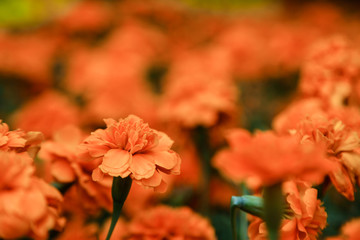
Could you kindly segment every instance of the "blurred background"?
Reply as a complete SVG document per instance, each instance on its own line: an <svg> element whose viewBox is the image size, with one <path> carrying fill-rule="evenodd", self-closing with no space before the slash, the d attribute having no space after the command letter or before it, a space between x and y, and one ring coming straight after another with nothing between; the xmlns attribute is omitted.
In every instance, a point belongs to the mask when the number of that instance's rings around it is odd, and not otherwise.
<svg viewBox="0 0 360 240"><path fill-rule="evenodd" d="M233 127L241 127L249 129L270 129L272 120L289 102L297 97L298 80L301 76L301 68L313 44L320 40L336 36L344 36L358 49L360 41L359 1L227 0L18 0L1 0L0 8L0 118L14 129L19 128L40 131L49 139L55 131L69 124L74 124L89 132L103 125L102 118L122 118L134 113L149 123L151 127L165 131L176 141L176 147L183 159L182 174L173 184L174 188L169 196L161 197L161 202L172 206L187 205L200 212L207 211L215 228L219 239L230 239L229 201L231 196L239 193L238 187L223 180L215 170L199 166L198 157L207 158L224 145L223 130ZM329 215L333 214L324 235L335 235L344 220L360 214L358 203L350 204L340 196L330 192L324 199ZM201 179L209 179L209 170L215 177L211 180L210 202L202 203ZM199 110L194 102L208 102L207 108ZM211 151L202 145L206 140L213 147Z"/></svg>

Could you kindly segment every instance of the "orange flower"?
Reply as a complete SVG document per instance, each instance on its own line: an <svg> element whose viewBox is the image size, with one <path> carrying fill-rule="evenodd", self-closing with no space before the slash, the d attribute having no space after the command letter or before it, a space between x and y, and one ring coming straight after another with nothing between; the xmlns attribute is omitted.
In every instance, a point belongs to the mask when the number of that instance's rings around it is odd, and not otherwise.
<svg viewBox="0 0 360 240"><path fill-rule="evenodd" d="M25 153L6 152L0 151L0 172L1 176L0 185L0 238L17 238L26 236L38 239L47 239L48 231L52 229L60 229L64 224L64 219L59 218L60 210L60 204L62 201L62 196L56 189L47 184L43 181L33 176L34 169L32 165L32 159Z"/></svg>
<svg viewBox="0 0 360 240"><path fill-rule="evenodd" d="M56 240L74 240L72 239L81 240L95 240L97 239L96 235L98 230L98 226L94 223L88 223L84 221L86 220L78 217L76 217L67 222L63 232L60 233L58 237L56 237Z"/></svg>
<svg viewBox="0 0 360 240"><path fill-rule="evenodd" d="M341 121L336 118L330 117L323 113L319 113L305 119L299 123L296 129L293 133L295 134L304 142L324 143L327 148L327 158L337 166L329 175L332 182L337 190L338 191L350 200L354 200L354 188L357 180L360 176L360 167L359 163L360 155L360 139L358 133L351 128L347 126Z"/></svg>
<svg viewBox="0 0 360 240"><path fill-rule="evenodd" d="M214 158L213 163L222 173L231 179L236 182L246 181L251 187L256 188L262 185L271 185L292 178L297 178L317 183L321 182L323 178L331 169L331 163L324 158L325 151L323 145L303 144L299 144L299 140L295 137L287 135L285 136L276 136L272 131L262 132L258 132L252 137L249 132L241 129L237 129L230 132L227 138L230 145L230 149L219 152Z"/></svg>
<svg viewBox="0 0 360 240"><path fill-rule="evenodd" d="M47 171L51 174L50 178L52 178L56 181L62 183L74 183L78 186L73 186L76 190L76 194L81 196L83 204L81 206L85 207L88 206L84 202L90 202L89 204L91 208L100 206L110 211L112 209L111 186L112 180L110 176L98 182L94 182L91 178L92 172L98 165L100 160L93 161L89 161L78 154L78 147L85 137L78 127L69 125L54 133L53 140L49 140L43 143L39 155L40 158L46 161Z"/></svg>
<svg viewBox="0 0 360 240"><path fill-rule="evenodd" d="M190 208L186 207L175 209L165 206L158 206L146 212L144 212L135 217L129 224L129 239L193 239L216 240L215 232L208 220L193 212Z"/></svg>
<svg viewBox="0 0 360 240"><path fill-rule="evenodd" d="M321 207L321 201L317 199L317 190L309 186L311 185L304 182L296 182L290 181L283 184L283 191L286 195L286 202L288 207L285 211L285 217L282 221L280 229L280 235L282 240L296 239L299 240L315 240L322 229L324 229L326 225L327 214L325 211L324 207ZM248 229L249 238L258 240L267 239L267 232L265 224L263 220L257 217L253 217Z"/></svg>
<svg viewBox="0 0 360 240"><path fill-rule="evenodd" d="M14 115L14 125L18 127L27 131L41 131L47 139L52 136L53 132L67 125L72 124L76 124L78 121L78 111L76 107L64 96L56 92L52 91L46 91L28 103Z"/></svg>
<svg viewBox="0 0 360 240"><path fill-rule="evenodd" d="M345 100L352 102L355 91L351 91L355 84L358 84L360 76L360 52L351 47L346 38L342 36L334 36L334 37L320 41L314 45L304 66L302 69L302 76L300 82L300 89L305 95L319 97L332 106L343 106Z"/></svg>
<svg viewBox="0 0 360 240"><path fill-rule="evenodd" d="M10 151L23 152L27 151L30 156L34 157L40 148L40 144L43 140L43 135L39 132L25 132L19 129L17 130L10 131L8 126L6 123L2 123L2 121L0 118L0 150L5 151Z"/></svg>
<svg viewBox="0 0 360 240"><path fill-rule="evenodd" d="M360 235L360 218L355 218L344 224L341 228L341 235L337 237L326 238L328 239L326 240L358 240Z"/></svg>
<svg viewBox="0 0 360 240"><path fill-rule="evenodd" d="M225 58L220 53L209 51L201 54L197 53L186 54L175 61L169 74L168 84L166 85L164 97L160 112L161 117L168 121L177 123L183 126L188 127L204 126L208 127L213 126L218 123L223 115L231 116L235 111L235 104L237 95L235 86L231 81L228 69L224 60L224 66L220 65L218 57L222 59ZM202 61L205 57L209 61Z"/></svg>
<svg viewBox="0 0 360 240"><path fill-rule="evenodd" d="M119 219L116 225L113 233L111 236L110 240L118 240L129 239L126 237L128 234L128 229L127 224L123 218L119 218ZM111 219L108 219L104 224L99 235L99 240L105 240L111 223Z"/></svg>
<svg viewBox="0 0 360 240"><path fill-rule="evenodd" d="M138 117L130 114L127 118L121 119L117 122L112 119L104 119L107 126L105 130L99 129L92 133L89 137L85 139L83 145L92 158L101 158L101 164L93 172L93 179L96 181L101 180L105 173L111 176L124 178L129 176L140 185L153 188L161 192L166 190L166 184L162 177L161 173L172 174L176 175L180 173L180 157L174 151L170 150L173 142L165 133L152 129Z"/></svg>

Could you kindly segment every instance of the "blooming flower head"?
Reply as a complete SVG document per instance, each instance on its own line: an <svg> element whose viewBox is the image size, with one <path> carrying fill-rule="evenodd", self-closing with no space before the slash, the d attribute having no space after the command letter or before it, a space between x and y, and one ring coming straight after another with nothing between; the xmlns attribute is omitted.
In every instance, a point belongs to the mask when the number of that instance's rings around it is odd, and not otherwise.
<svg viewBox="0 0 360 240"><path fill-rule="evenodd" d="M343 195L350 200L354 200L354 191L355 185L360 176L360 168L359 164L360 154L359 150L360 144L360 138L358 132L346 125L340 120L324 113L320 113L307 117L299 122L297 128L292 132L303 142L307 142L322 143L326 145L327 158L337 166L329 174L331 180L337 190Z"/></svg>
<svg viewBox="0 0 360 240"><path fill-rule="evenodd" d="M359 239L360 233L360 218L357 218L353 219L344 224L341 228L341 232L340 236L327 238L327 240L355 240Z"/></svg>
<svg viewBox="0 0 360 240"><path fill-rule="evenodd" d="M168 76L168 80L165 86L165 92L161 108L159 113L161 117L167 121L175 122L184 127L191 128L198 126L203 126L210 127L216 125L221 119L222 115L230 116L234 115L237 90L231 80L227 66L219 66L219 59L213 56L216 53L206 52L201 54L197 53L185 54L185 56L176 60L172 67ZM205 57L209 61L202 61Z"/></svg>
<svg viewBox="0 0 360 240"><path fill-rule="evenodd" d="M45 176L54 181L65 184L72 183L76 183L71 187L76 189L75 195L78 196L74 199L78 199L81 195L82 207L89 210L88 205L95 209L99 209L99 206L109 210L112 208L111 190L111 184L112 180L110 176L106 177L101 181L95 182L91 180L92 171L99 165L99 160L93 161L89 161L79 154L78 147L80 143L84 140L85 136L80 129L71 125L69 125L55 132L52 139L44 142L39 153L40 158L45 161L47 172L50 176ZM74 201L71 202L74 206Z"/></svg>
<svg viewBox="0 0 360 240"><path fill-rule="evenodd" d="M19 153L27 151L30 156L34 157L38 151L40 147L40 143L43 141L43 137L42 133L38 132L26 132L19 129L10 131L8 126L6 123L2 123L2 121L0 118L0 150L5 151L15 151Z"/></svg>
<svg viewBox="0 0 360 240"><path fill-rule="evenodd" d="M355 91L352 91L355 85L358 85L360 74L360 55L358 51L351 47L346 38L342 36L334 36L334 37L320 41L314 45L302 70L302 76L300 82L300 88L301 92L308 96L313 96L318 97L333 106L342 106L345 100L353 100L354 96Z"/></svg>
<svg viewBox="0 0 360 240"><path fill-rule="evenodd" d="M46 138L50 138L55 131L67 125L72 124L78 124L78 111L74 104L68 99L63 95L54 91L46 91L35 98L22 107L19 111L15 113L14 118L14 125L26 131L39 131L43 133Z"/></svg>
<svg viewBox="0 0 360 240"><path fill-rule="evenodd" d="M180 157L174 151L170 150L173 142L165 133L152 129L138 117L130 114L127 118L121 119L117 122L112 119L104 119L107 129L98 129L85 139L83 145L91 157L101 159L101 164L93 172L93 180L100 180L106 174L112 176L125 178L129 176L137 183L144 186L153 188L158 191L166 191L166 184L161 174L163 173L176 175L180 173Z"/></svg>
<svg viewBox="0 0 360 240"><path fill-rule="evenodd" d="M289 181L284 183L283 187L283 191L286 195L286 203L288 206L284 213L285 219L283 219L280 228L280 235L282 240L294 239L303 240L315 240L322 229L324 229L326 225L327 214L325 211L324 207L321 207L321 201L317 199L317 190L310 187L310 183ZM254 217L249 227L248 231L250 240L255 239L267 239L267 230L264 222L261 218Z"/></svg>
<svg viewBox="0 0 360 240"><path fill-rule="evenodd" d="M55 189L37 177L33 176L34 170L30 156L26 153L20 153L0 151L0 172L1 176L0 181L0 238L10 239L28 236L37 239L47 239L48 231L52 229L58 229L62 227L64 223L64 219L60 218L60 205L63 199L60 193Z"/></svg>
<svg viewBox="0 0 360 240"><path fill-rule="evenodd" d="M190 208L186 207L175 209L165 206L158 206L148 211L141 213L132 220L129 224L129 239L167 239L171 240L180 239L189 239L193 240L197 239L212 240L216 240L215 232L208 220L193 212Z"/></svg>
<svg viewBox="0 0 360 240"><path fill-rule="evenodd" d="M319 183L330 170L332 166L325 158L325 151L323 145L304 144L300 144L297 138L289 135L283 136L279 136L270 131L262 132L258 132L252 137L249 132L239 129L229 133L228 138L230 149L219 152L215 157L213 163L224 175L236 182L246 181L250 187L256 188L262 185L271 185L292 178L298 178L312 182Z"/></svg>

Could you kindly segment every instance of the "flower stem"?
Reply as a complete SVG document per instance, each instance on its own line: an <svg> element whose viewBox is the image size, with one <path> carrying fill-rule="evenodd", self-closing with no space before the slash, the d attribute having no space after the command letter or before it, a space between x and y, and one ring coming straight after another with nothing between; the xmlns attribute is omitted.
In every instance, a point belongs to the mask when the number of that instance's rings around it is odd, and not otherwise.
<svg viewBox="0 0 360 240"><path fill-rule="evenodd" d="M113 207L113 211L111 223L110 228L107 235L106 240L110 240L110 238L117 222L120 216L122 208L130 190L132 184L132 180L129 176L125 178L117 177L113 177L112 189Z"/></svg>
<svg viewBox="0 0 360 240"><path fill-rule="evenodd" d="M195 144L201 161L203 178L202 179L201 190L200 201L201 205L200 212L205 215L209 215L210 205L209 207L210 190L211 170L212 172L211 163L211 159L214 154L209 141L208 129L200 126L194 129L193 135L193 139Z"/></svg>
<svg viewBox="0 0 360 240"><path fill-rule="evenodd" d="M279 231L282 217L283 213L284 201L282 194L282 187L281 189L282 183L278 183L264 188L264 194L263 192L264 200L264 220L266 224L268 232L269 238L271 240L275 240L279 239Z"/></svg>

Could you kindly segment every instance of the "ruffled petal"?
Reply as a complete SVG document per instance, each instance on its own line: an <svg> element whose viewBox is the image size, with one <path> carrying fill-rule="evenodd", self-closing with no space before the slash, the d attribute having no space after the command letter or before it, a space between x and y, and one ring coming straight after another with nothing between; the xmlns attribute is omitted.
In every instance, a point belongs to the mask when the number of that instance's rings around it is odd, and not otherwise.
<svg viewBox="0 0 360 240"><path fill-rule="evenodd" d="M131 154L128 152L124 150L118 149L110 149L104 156L102 164L99 166L100 170L112 176L117 176L126 177L130 174L129 167L131 163Z"/></svg>
<svg viewBox="0 0 360 240"><path fill-rule="evenodd" d="M136 179L139 180L145 178L147 179L153 176L155 171L155 164L151 157L150 159L148 155L149 154L134 154L132 162L130 166L130 169L133 174L132 176Z"/></svg>

